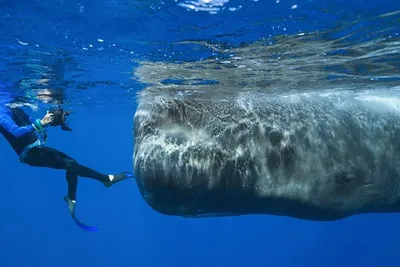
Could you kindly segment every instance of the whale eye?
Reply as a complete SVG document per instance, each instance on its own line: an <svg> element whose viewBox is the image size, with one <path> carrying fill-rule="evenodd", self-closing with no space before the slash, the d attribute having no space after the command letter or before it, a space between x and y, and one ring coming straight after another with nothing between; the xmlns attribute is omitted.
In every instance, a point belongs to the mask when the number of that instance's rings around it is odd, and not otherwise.
<svg viewBox="0 0 400 267"><path fill-rule="evenodd" d="M352 166L350 166L345 169L340 170L336 171L334 175L336 183L340 184L344 184L353 182L354 181L358 178L362 176L362 171L359 169Z"/></svg>

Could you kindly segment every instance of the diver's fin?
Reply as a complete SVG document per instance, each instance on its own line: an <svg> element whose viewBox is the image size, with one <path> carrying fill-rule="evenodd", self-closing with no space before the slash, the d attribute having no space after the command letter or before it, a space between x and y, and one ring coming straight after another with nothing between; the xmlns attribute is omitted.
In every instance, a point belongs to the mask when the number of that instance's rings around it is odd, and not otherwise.
<svg viewBox="0 0 400 267"><path fill-rule="evenodd" d="M78 226L82 229L87 231L94 232L98 231L98 228L91 226L86 225L82 223L75 217L73 217L73 219Z"/></svg>
<svg viewBox="0 0 400 267"><path fill-rule="evenodd" d="M75 207L76 203L70 199L68 195L67 194L64 198L64 199L66 202L67 203L70 214L75 223L82 229L88 231L98 231L98 228L91 226L86 225L82 223L76 218L75 213Z"/></svg>
<svg viewBox="0 0 400 267"><path fill-rule="evenodd" d="M126 179L130 178L134 178L134 177L133 173L126 171L123 172L117 175L115 175L113 180L109 182L104 183L104 184L106 187L110 187L115 184Z"/></svg>

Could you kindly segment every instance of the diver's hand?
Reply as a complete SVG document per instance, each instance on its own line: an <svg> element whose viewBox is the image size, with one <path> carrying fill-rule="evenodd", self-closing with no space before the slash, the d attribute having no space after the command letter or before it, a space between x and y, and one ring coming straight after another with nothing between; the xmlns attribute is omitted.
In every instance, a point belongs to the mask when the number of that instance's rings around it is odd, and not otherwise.
<svg viewBox="0 0 400 267"><path fill-rule="evenodd" d="M54 119L54 114L50 113L47 113L40 122L43 127L45 127L52 123Z"/></svg>

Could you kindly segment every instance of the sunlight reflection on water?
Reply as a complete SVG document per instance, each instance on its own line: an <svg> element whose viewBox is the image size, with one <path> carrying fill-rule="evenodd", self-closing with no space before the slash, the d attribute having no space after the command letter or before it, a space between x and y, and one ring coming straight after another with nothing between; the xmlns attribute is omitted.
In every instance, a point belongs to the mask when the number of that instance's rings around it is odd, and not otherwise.
<svg viewBox="0 0 400 267"><path fill-rule="evenodd" d="M201 11L209 12L211 14L216 14L221 10L225 9L224 5L228 3L230 1L228 0L198 0L196 1L186 1L182 3L178 3L179 6L187 8L188 10ZM235 11L243 7L240 5L236 7L231 7L227 10L234 11Z"/></svg>

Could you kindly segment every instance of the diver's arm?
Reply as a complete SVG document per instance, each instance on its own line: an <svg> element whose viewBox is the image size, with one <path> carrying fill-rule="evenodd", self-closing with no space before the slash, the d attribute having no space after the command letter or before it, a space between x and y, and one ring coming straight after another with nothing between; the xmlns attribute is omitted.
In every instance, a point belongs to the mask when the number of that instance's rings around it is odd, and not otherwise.
<svg viewBox="0 0 400 267"><path fill-rule="evenodd" d="M23 126L21 127L16 124L11 118L11 117L3 115L0 115L0 127L4 128L4 129L15 137L18 138L23 136L27 134L33 133L36 130L33 125Z"/></svg>
<svg viewBox="0 0 400 267"><path fill-rule="evenodd" d="M42 120L38 119L37 120L33 120L33 124L26 126L19 126L14 122L10 116L6 115L0 115L0 127L2 127L8 132L14 136L14 137L19 138L27 134L33 133L35 131L42 131L43 127L47 127L52 121L53 119L53 115L51 114L46 114Z"/></svg>

